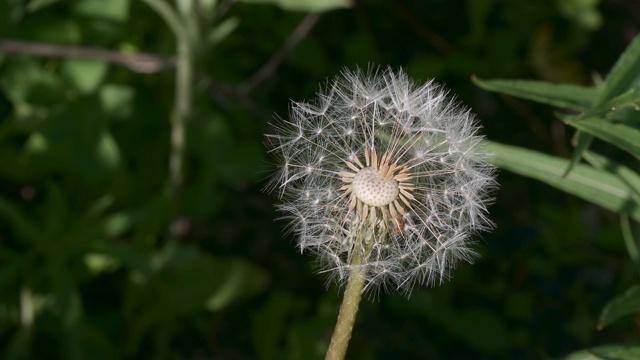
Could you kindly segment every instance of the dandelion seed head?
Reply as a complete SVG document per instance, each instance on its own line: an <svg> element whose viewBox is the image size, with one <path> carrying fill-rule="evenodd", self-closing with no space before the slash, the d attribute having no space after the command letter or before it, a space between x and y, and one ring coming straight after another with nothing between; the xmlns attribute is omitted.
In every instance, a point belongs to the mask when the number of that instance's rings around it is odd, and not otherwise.
<svg viewBox="0 0 640 360"><path fill-rule="evenodd" d="M495 168L487 163L473 114L450 97L442 87L432 81L419 86L413 83L404 72L371 68L367 71L345 71L322 91L314 101L292 103L290 118L276 122L270 151L277 159L278 169L266 188L277 191L282 201L277 206L296 238L299 250L317 255L320 273L342 285L354 268L366 268L365 290L372 292L395 291L409 294L416 284L434 286L450 278L451 271L462 262L471 262L477 257L473 249L475 234L492 226L486 215L491 192L495 187Z"/></svg>

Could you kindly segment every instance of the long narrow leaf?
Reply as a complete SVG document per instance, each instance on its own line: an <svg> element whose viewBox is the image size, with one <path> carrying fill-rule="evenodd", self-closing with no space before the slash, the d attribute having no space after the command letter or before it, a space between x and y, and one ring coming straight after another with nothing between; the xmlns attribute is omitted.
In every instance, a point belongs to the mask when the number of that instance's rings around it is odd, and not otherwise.
<svg viewBox="0 0 640 360"><path fill-rule="evenodd" d="M589 109L597 96L597 90L593 87L589 87L567 84L555 84L541 81L519 80L481 80L472 76L472 81L481 88L490 91L498 92L530 100L563 108L568 108L580 111Z"/></svg>
<svg viewBox="0 0 640 360"><path fill-rule="evenodd" d="M574 166L580 162L585 151L587 151L591 144L593 139L592 135L585 133L581 131L576 131L574 137L575 141L574 150L571 157L569 164L563 175L564 178L570 173Z"/></svg>
<svg viewBox="0 0 640 360"><path fill-rule="evenodd" d="M613 123L600 118L593 118L578 120L570 116L565 116L561 119L567 124L612 144L630 153L640 160L640 129L628 125L623 123Z"/></svg>
<svg viewBox="0 0 640 360"><path fill-rule="evenodd" d="M590 109L580 114L576 119L584 119L594 117L599 117L608 118L610 114L625 108L638 110L638 106L640 103L640 92L638 87L635 87L622 94L614 97L608 101L600 105L595 105Z"/></svg>
<svg viewBox="0 0 640 360"><path fill-rule="evenodd" d="M634 264L637 270L640 271L640 250L638 246L638 243L635 239L631 226L631 222L629 218L626 214L621 214L620 220L622 233L628 253Z"/></svg>
<svg viewBox="0 0 640 360"><path fill-rule="evenodd" d="M618 59L606 78L602 89L599 93L594 105L600 105L640 84L640 36L636 36L631 43Z"/></svg>
<svg viewBox="0 0 640 360"><path fill-rule="evenodd" d="M628 189L631 190L631 194L637 203L640 204L640 174L623 165L617 163L610 159L592 152L588 151L584 153L584 158L595 168L601 171L604 171L617 176L620 180L624 182Z"/></svg>
<svg viewBox="0 0 640 360"><path fill-rule="evenodd" d="M492 162L501 168L542 181L559 189L615 212L625 213L635 220L640 222L640 204L634 201L631 191L624 182L615 175L603 171L599 171L587 165L577 163L572 172L565 177L561 177L569 164L569 160L548 155L534 151L512 146L492 142L486 146L487 150L493 153Z"/></svg>

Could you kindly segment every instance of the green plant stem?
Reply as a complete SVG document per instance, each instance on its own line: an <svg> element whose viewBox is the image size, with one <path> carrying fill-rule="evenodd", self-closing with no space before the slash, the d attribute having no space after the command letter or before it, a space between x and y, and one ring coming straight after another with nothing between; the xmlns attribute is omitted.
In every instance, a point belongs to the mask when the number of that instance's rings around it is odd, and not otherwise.
<svg viewBox="0 0 640 360"><path fill-rule="evenodd" d="M179 202L183 183L183 165L186 122L191 113L192 105L192 88L193 74L192 43L186 23L193 18L192 8L188 1L183 3L177 2L178 8L185 11L179 15L166 2L158 0L142 0L149 5L166 22L176 38L176 79L173 108L171 116L171 126L169 164L169 194L173 200Z"/></svg>
<svg viewBox="0 0 640 360"><path fill-rule="evenodd" d="M345 290L344 296L336 324L326 355L325 360L341 360L345 358L346 353L351 336L354 323L358 310L364 284L366 272L366 267L362 266L358 266L358 261L355 261L354 268L350 273L348 281Z"/></svg>
<svg viewBox="0 0 640 360"><path fill-rule="evenodd" d="M169 169L171 193L175 199L179 199L183 183L183 165L185 138L185 130L186 122L191 112L192 58L189 40L184 38L178 38L177 51L176 76L176 84L175 91L174 108L171 120L171 149L169 161Z"/></svg>
<svg viewBox="0 0 640 360"><path fill-rule="evenodd" d="M191 42L188 29L188 22L194 19L193 9L191 0L176 0L176 6L181 14L181 23L180 30L175 33L177 49L176 78L176 82L174 98L174 106L171 127L171 149L169 161L170 182L171 192L175 200L179 200L181 195L184 178L183 173L183 166L185 142L186 123L191 114L192 100L193 64Z"/></svg>

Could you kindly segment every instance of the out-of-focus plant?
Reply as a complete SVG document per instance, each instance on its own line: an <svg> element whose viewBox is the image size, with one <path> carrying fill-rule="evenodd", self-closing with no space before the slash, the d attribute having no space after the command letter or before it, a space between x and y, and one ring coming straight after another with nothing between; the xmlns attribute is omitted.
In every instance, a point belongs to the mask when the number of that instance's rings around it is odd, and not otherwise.
<svg viewBox="0 0 640 360"><path fill-rule="evenodd" d="M491 161L501 168L539 180L619 214L624 241L633 265L640 271L640 234L637 230L640 219L640 175L637 171L640 158L640 36L637 36L620 57L604 80L591 87L522 80L482 80L474 78L475 83L482 88L555 106L563 110L556 113L559 119L576 130L572 140L575 149L570 159L559 158L519 147L492 142L488 147L495 154ZM640 283L607 303L600 315L598 328L602 329L624 316L640 312ZM570 355L564 358L574 360L581 359L604 358L637 359L640 355L640 346L609 345L586 350ZM617 155L619 161L591 149L596 138L623 151ZM605 149L611 153L613 149Z"/></svg>
<svg viewBox="0 0 640 360"><path fill-rule="evenodd" d="M185 320L199 313L214 313L267 288L268 274L248 259L211 254L186 236L193 221L217 213L227 186L257 178L256 171L261 158L260 133L256 133L256 146L247 146L232 135L222 111L201 101L210 99L198 64L237 29L239 19L226 13L234 1L196 0L150 0L140 1L118 0L1 2L0 7L2 37L0 41L0 171L3 191L0 200L0 357L7 359L44 358L84 359L163 358L174 355L174 338L185 329ZM346 0L274 1L237 1L270 4L289 10L317 12L350 5ZM249 81L254 86L268 76L282 59L283 53ZM310 13L296 35L301 36L318 17Z"/></svg>

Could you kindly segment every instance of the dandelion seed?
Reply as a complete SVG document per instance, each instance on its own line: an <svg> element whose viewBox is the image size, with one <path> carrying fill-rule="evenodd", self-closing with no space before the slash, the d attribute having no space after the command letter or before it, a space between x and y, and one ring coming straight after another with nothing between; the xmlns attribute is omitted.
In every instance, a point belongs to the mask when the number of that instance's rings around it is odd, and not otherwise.
<svg viewBox="0 0 640 360"><path fill-rule="evenodd" d="M268 186L271 190L277 189L281 198L278 208L289 219L300 250L318 255L321 272L337 283L344 284L352 271L362 271L365 290L376 292L382 289L410 294L415 284L435 285L449 279L451 270L461 262L472 262L476 256L472 248L474 234L492 226L486 215L486 207L491 200L488 193L495 187L494 168L486 162L487 154L483 152L473 115L447 95L446 91L432 81L420 86L415 85L403 71L371 69L367 72L346 71L312 102L293 102L289 120L275 123L276 134L269 136L273 146L271 153L278 158L279 169Z"/></svg>

